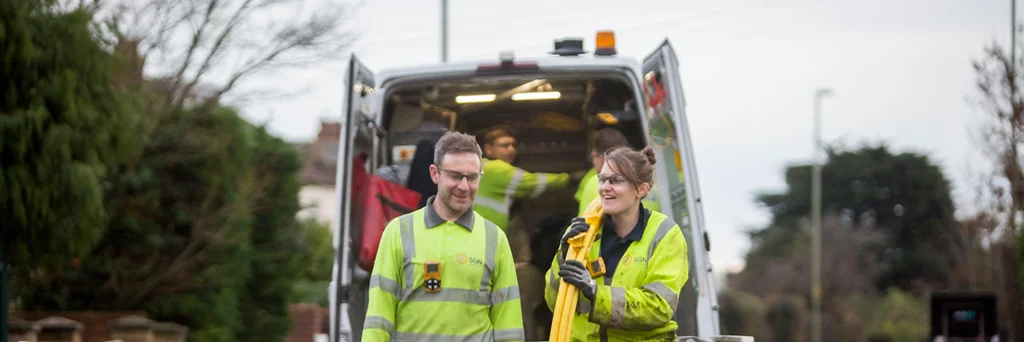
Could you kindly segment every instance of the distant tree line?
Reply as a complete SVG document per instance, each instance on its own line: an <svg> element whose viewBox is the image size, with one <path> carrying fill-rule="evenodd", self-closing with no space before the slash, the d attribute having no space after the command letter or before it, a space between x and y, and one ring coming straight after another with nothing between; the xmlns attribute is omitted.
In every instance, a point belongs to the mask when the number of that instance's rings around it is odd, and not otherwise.
<svg viewBox="0 0 1024 342"><path fill-rule="evenodd" d="M822 173L823 237L822 241L823 339L829 341L923 341L929 339L928 297L932 292L954 290L986 291L996 294L998 302L999 330L1003 341L1024 341L1024 193L1024 161L1019 152L1024 144L1024 105L1019 88L1024 58L1011 62L1006 50L995 44L985 50L986 58L974 63L980 95L976 103L985 115L978 129L993 164L978 189L975 211L957 217L945 174L926 155L915 153L895 153L884 144L850 148L831 146ZM758 341L810 341L810 165L792 165L785 170L786 190L758 195L756 201L773 216L768 226L750 230L751 246L743 271L728 276L729 290L720 295L723 329L730 334L755 335Z"/></svg>

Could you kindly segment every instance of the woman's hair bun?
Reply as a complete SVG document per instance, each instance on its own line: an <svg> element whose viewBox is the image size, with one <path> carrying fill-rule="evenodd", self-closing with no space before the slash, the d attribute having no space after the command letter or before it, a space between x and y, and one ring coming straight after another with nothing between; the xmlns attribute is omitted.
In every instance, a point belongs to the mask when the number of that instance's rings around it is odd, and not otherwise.
<svg viewBox="0 0 1024 342"><path fill-rule="evenodd" d="M651 146L646 146L641 152L647 159L652 166L656 163L657 159L655 152Z"/></svg>

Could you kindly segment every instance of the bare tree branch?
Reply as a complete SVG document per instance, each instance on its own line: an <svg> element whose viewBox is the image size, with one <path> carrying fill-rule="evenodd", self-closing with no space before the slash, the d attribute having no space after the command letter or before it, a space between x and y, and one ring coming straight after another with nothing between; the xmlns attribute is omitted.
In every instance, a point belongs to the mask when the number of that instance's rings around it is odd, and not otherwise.
<svg viewBox="0 0 1024 342"><path fill-rule="evenodd" d="M1021 152L1024 142L1024 102L1020 91L1021 71L1024 60L1010 60L1009 53L996 43L985 49L985 58L974 63L978 96L976 106L989 116L979 131L985 135L985 152L993 163L992 178L988 185L995 204L990 213L983 212L966 223L970 245L965 252L970 254L969 260L963 261L960 273L966 273L971 288L997 291L1001 302L999 311L1007 313L1005 322L1024 322L1024 305L1020 299L1024 290L1019 284L1020 261L1014 258L1017 248L1021 247L1016 240L1024 220L1024 157ZM1022 326L1010 324L1010 336L1021 335Z"/></svg>
<svg viewBox="0 0 1024 342"><path fill-rule="evenodd" d="M160 272L140 272L138 279L132 279L131 291L122 293L116 302L122 305L134 305L153 294L159 288L180 289L190 289L195 288L178 282L187 280L194 281L198 266L206 260L209 252L214 249L240 242L233 229L240 220L244 220L248 214L248 210L255 194L268 184L256 184L254 174L245 175L242 181L243 197L227 206L218 205L216 196L208 196L202 205L196 219L192 223L190 228L191 232L187 245L168 262L160 264ZM234 178L222 178L217 182L235 182ZM202 285L193 281L192 286ZM210 188L218 188L215 183Z"/></svg>
<svg viewBox="0 0 1024 342"><path fill-rule="evenodd" d="M349 9L337 4L329 4L316 8L304 8L301 0L149 0L139 3L129 0L110 0L122 2L112 5L108 27L117 38L140 41L140 52L148 62L150 57L171 61L166 68L160 68L166 63L154 64L164 79L163 83L168 111L175 110L208 96L215 101L222 96L245 96L237 93L239 86L255 75L293 68L299 68L337 59L353 40L353 36L343 32L343 21Z"/></svg>
<svg viewBox="0 0 1024 342"><path fill-rule="evenodd" d="M142 36L148 38L143 41L148 45L139 53L145 56L154 50L159 50L167 47L169 36L172 34L177 23L190 20L198 12L191 8L175 15L175 10L185 5L183 0L170 0L168 1L157 1L156 3L165 4L154 11L158 14L154 15L160 24L152 26L154 32L145 34Z"/></svg>
<svg viewBox="0 0 1024 342"><path fill-rule="evenodd" d="M253 103L264 101L271 101L284 99L311 91L309 86L301 86L292 91L274 90L260 89L249 91L239 95L232 96L232 103L238 105L242 106Z"/></svg>
<svg viewBox="0 0 1024 342"><path fill-rule="evenodd" d="M180 103L173 98L181 95L179 93L181 81L192 62L193 57L205 37L204 34L207 27L213 18L213 14L217 7L220 0L209 0L201 23L199 27L195 29L191 38L191 42L181 61L181 63L171 80L173 85L168 93L168 103L175 104Z"/></svg>

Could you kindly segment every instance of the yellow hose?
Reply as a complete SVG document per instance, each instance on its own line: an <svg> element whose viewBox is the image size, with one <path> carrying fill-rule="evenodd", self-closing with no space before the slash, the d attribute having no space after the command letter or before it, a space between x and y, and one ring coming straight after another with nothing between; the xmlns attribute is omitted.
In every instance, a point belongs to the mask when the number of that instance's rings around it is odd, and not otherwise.
<svg viewBox="0 0 1024 342"><path fill-rule="evenodd" d="M549 342L564 342L569 341L578 300L578 288L560 280L559 291L554 309ZM584 212L583 216L590 227L587 231L568 240L569 246L566 256L566 260L577 260L585 265L589 250L600 227L603 210L600 197L596 197L588 206Z"/></svg>

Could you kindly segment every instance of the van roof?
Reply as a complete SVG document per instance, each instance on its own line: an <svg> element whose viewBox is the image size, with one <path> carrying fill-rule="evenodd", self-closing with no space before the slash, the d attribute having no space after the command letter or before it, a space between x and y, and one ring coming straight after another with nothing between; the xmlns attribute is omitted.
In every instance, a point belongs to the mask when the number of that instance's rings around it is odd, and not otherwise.
<svg viewBox="0 0 1024 342"><path fill-rule="evenodd" d="M529 56L523 57L515 56L513 62L527 62L536 63L541 70L548 68L597 67L611 67L622 68L631 70L638 75L641 74L641 63L634 58L623 56L595 56L591 54L576 56ZM415 76L446 74L459 74L475 72L479 65L491 65L501 63L499 58L485 59L462 61L451 63L414 66L381 70L377 77L378 86L396 79Z"/></svg>

